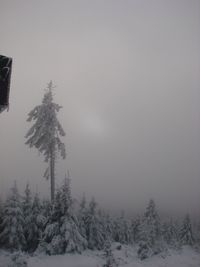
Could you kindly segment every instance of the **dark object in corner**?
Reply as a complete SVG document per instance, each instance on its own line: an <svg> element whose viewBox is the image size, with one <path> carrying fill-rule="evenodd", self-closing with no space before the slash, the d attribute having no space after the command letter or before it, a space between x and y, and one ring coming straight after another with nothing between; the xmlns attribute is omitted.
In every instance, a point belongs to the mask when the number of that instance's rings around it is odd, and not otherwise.
<svg viewBox="0 0 200 267"><path fill-rule="evenodd" d="M12 62L12 58L0 55L0 112L7 108L9 104L9 100L10 82L11 78Z"/></svg>

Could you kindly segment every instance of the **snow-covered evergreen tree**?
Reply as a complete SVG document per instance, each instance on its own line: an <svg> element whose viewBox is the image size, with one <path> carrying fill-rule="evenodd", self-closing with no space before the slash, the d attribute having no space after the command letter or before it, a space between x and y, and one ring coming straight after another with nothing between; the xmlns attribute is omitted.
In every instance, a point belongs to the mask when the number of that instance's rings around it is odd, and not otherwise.
<svg viewBox="0 0 200 267"><path fill-rule="evenodd" d="M29 183L27 183L26 186L24 193L22 204L23 212L25 217L27 217L31 214L32 202L31 190L30 189Z"/></svg>
<svg viewBox="0 0 200 267"><path fill-rule="evenodd" d="M103 228L98 215L97 212L97 204L94 198L92 198L89 204L88 212L86 222L86 232L88 244L88 248L93 250L95 249L99 249L99 250L104 248L105 238L104 240Z"/></svg>
<svg viewBox="0 0 200 267"><path fill-rule="evenodd" d="M32 198L30 188L28 182L25 189L23 200L22 203L23 214L24 220L24 235L26 243L25 250L30 250L30 248L32 241L33 237L32 228Z"/></svg>
<svg viewBox="0 0 200 267"><path fill-rule="evenodd" d="M114 241L113 236L114 234L113 227L114 229L113 225L113 221L111 217L108 213L103 212L101 221L102 221L103 228L103 232L104 240L110 240L110 242Z"/></svg>
<svg viewBox="0 0 200 267"><path fill-rule="evenodd" d="M40 248L43 248L49 254L60 254L68 252L79 252L79 253L87 247L87 242L85 238L80 233L78 225L78 221L72 209L72 201L70 185L70 178L65 177L63 185L58 189L56 195L54 203L53 211L51 216L50 221L47 225L44 232L44 236L42 241L40 244Z"/></svg>
<svg viewBox="0 0 200 267"><path fill-rule="evenodd" d="M151 255L150 252L150 248L147 243L146 241L140 241L139 243L139 247L137 251L138 256L140 260L143 260L147 258Z"/></svg>
<svg viewBox="0 0 200 267"><path fill-rule="evenodd" d="M182 226L180 230L180 241L182 245L190 245L190 246L194 245L195 241L193 235L192 227L191 222L191 220L189 214L187 214L184 219L183 222Z"/></svg>
<svg viewBox="0 0 200 267"><path fill-rule="evenodd" d="M195 230L196 230L194 234L195 238L195 240L198 246L200 247L200 222L199 220L196 224Z"/></svg>
<svg viewBox="0 0 200 267"><path fill-rule="evenodd" d="M52 208L53 206L50 200L48 199L43 199L41 205L42 215L48 220L50 217L52 213Z"/></svg>
<svg viewBox="0 0 200 267"><path fill-rule="evenodd" d="M33 200L32 207L32 214L35 219L35 221L37 225L39 232L39 237L41 237L41 232L45 225L48 219L48 215L47 215L45 217L45 211L44 213L43 209L38 193L35 193ZM48 211L46 211L46 213L48 214Z"/></svg>
<svg viewBox="0 0 200 267"><path fill-rule="evenodd" d="M78 220L80 232L82 236L86 239L87 239L86 232L86 228L87 212L86 199L85 194L84 194L81 201L80 206L78 213Z"/></svg>
<svg viewBox="0 0 200 267"><path fill-rule="evenodd" d="M39 150L39 152L43 154L46 162L49 162L49 166L45 172L44 176L48 179L50 176L51 190L51 200L54 201L55 187L55 163L57 152L60 152L61 157L64 159L66 155L65 150L65 145L61 141L59 136L65 136L65 133L62 127L57 118L57 113L61 107L53 102L53 96L52 92L53 86L52 82L48 82L47 91L44 95L44 97L41 105L36 106L28 115L27 121L29 122L33 120L34 122L33 126L30 128L25 137L27 138L26 144Z"/></svg>
<svg viewBox="0 0 200 267"><path fill-rule="evenodd" d="M138 243L140 239L140 227L141 219L138 215L136 218L137 219L132 220L131 225L131 233L132 239L134 243Z"/></svg>
<svg viewBox="0 0 200 267"><path fill-rule="evenodd" d="M0 224L2 222L3 216L4 204L1 198L0 199Z"/></svg>
<svg viewBox="0 0 200 267"><path fill-rule="evenodd" d="M47 219L43 214L42 208L40 200L38 193L36 193L33 199L32 208L31 220L30 225L30 230L29 230L31 239L30 237L31 242L29 244L29 251L35 251L38 246L39 242L42 238L43 233L45 226L47 222Z"/></svg>
<svg viewBox="0 0 200 267"><path fill-rule="evenodd" d="M176 249L180 249L180 244L179 240L178 231L179 227L177 222L176 222L171 219L169 221L165 221L162 226L162 235L163 239L170 248Z"/></svg>
<svg viewBox="0 0 200 267"><path fill-rule="evenodd" d="M24 226L24 221L22 208L20 196L18 192L17 185L15 181L13 188L11 190L11 194L8 198L6 202L5 207L3 219L1 226L3 229L0 235L0 239L2 244L4 248L10 249L11 251L16 250L20 250L24 248L25 244L25 240L23 228Z"/></svg>
<svg viewBox="0 0 200 267"><path fill-rule="evenodd" d="M4 209L4 204L2 200L0 198L0 236L2 231L3 231L3 227L2 223L3 223ZM1 239L0 240L0 248L2 246Z"/></svg>
<svg viewBox="0 0 200 267"><path fill-rule="evenodd" d="M138 251L138 255L142 260L145 256L144 255L148 256L147 257L151 255L156 254L162 251L162 245L161 226L159 217L157 212L156 209L154 200L151 199L146 209L144 216L140 225L140 241L141 241L139 250ZM145 253L142 253L144 249Z"/></svg>
<svg viewBox="0 0 200 267"><path fill-rule="evenodd" d="M131 227L130 223L125 217L124 211L122 211L121 214L121 216L115 220L114 225L114 240L123 244L128 244L132 243Z"/></svg>

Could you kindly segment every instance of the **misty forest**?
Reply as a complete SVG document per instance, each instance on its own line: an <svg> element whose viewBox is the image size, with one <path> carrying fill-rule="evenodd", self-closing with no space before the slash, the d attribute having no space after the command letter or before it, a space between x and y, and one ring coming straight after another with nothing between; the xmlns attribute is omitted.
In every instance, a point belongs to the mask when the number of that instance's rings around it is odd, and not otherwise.
<svg viewBox="0 0 200 267"><path fill-rule="evenodd" d="M200 267L200 74L200 0L28 0L0 0L0 204L0 267Z"/></svg>
<svg viewBox="0 0 200 267"><path fill-rule="evenodd" d="M151 198L147 204L146 209L136 216L126 215L124 210L118 212L118 214L114 214L104 208L99 206L94 197L89 201L84 193L82 199L74 199L71 192L71 178L68 170L61 184L55 189L55 165L57 160L65 159L66 155L65 146L61 139L65 136L65 132L58 120L57 114L62 107L53 102L54 87L52 81L48 83L41 105L36 106L28 115L27 121L33 124L25 136L26 140L25 144L38 150L48 164L48 166L44 173L44 178L50 182L50 198L45 198L37 192L32 192L28 182L25 186L24 191L21 195L18 190L17 181L15 181L6 200L0 202L0 248L13 254L11 266L27 266L26 255L39 255L40 253L48 255L76 254L80 254L85 251L99 251L103 264L98 266L110 267L119 266L126 264L126 259L130 249L134 251L138 259L142 261L156 255L164 258L172 252L173 250L180 253L185 246L199 253L200 249L200 221L191 219L190 214L186 214L182 219L171 216L164 218L159 214L155 201ZM125 258L114 256L113 250L125 252Z"/></svg>

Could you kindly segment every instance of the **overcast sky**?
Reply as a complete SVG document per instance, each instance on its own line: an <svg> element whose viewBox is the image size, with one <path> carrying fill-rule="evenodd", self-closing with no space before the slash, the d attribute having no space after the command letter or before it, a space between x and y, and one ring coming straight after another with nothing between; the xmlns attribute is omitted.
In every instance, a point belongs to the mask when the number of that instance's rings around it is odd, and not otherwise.
<svg viewBox="0 0 200 267"><path fill-rule="evenodd" d="M30 149L24 145L24 137L31 124L26 122L28 112L36 105L40 104L47 84L52 79L56 87L55 92L55 101L63 106L58 116L66 132L65 142L68 155L65 161L60 160L57 165L57 185L62 180L67 169L70 169L72 177L72 190L75 197L79 197L84 191L89 198L94 195L98 201L104 205L116 206L136 210L145 206L149 198L153 197L161 210L199 212L200 194L200 43L200 0L108 0L51 1L47 0L0 0L0 54L13 57L13 67L10 98L10 111L0 114L0 193L4 198L8 189L16 178L20 188L24 188L24 183L29 181L33 190L37 189L45 195L49 194L49 184L42 176L46 167L42 156L34 149Z"/></svg>

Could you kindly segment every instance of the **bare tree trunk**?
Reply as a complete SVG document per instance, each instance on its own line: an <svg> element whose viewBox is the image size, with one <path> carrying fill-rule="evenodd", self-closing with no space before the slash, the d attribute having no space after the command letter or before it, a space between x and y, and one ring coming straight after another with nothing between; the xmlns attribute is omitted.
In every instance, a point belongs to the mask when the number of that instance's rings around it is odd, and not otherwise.
<svg viewBox="0 0 200 267"><path fill-rule="evenodd" d="M50 175L51 191L51 200L52 204L54 202L55 188L55 153L52 148L52 151L50 161Z"/></svg>

